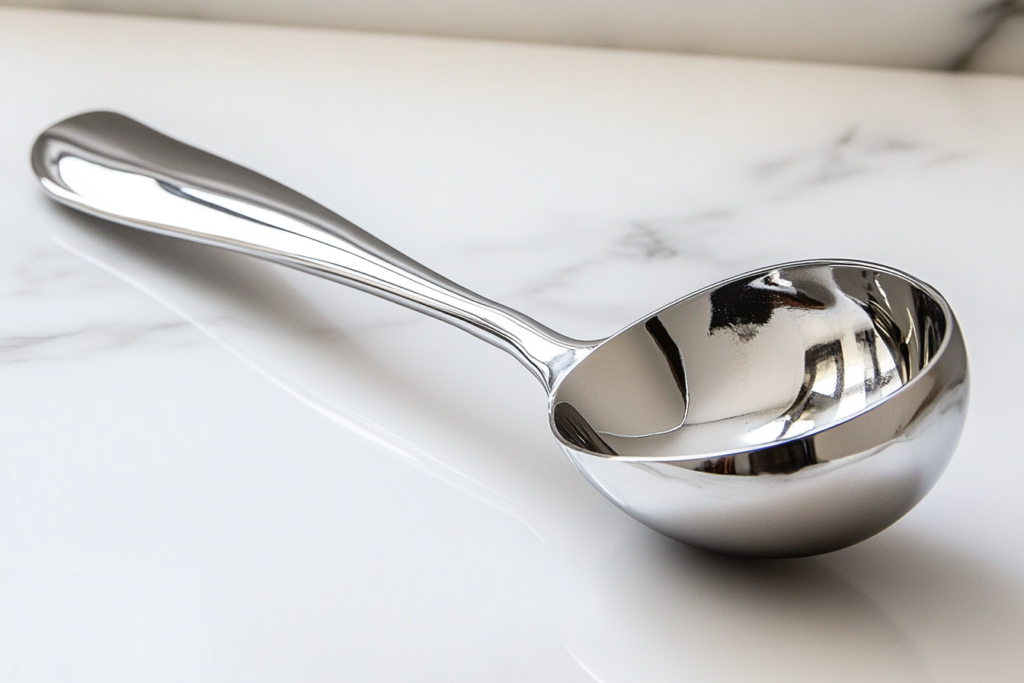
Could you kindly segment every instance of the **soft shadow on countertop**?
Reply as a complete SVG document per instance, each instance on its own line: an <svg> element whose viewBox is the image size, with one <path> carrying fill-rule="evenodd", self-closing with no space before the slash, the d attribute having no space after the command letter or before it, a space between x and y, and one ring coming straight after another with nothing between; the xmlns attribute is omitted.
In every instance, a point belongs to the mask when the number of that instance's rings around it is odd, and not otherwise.
<svg viewBox="0 0 1024 683"><path fill-rule="evenodd" d="M753 560L725 557L689 548L654 534L632 533L591 556L567 560L563 589L567 597L567 646L598 681L667 681L684 679L698 681L1016 681L1024 664L1024 600L1021 589L990 568L952 548L894 529L851 549L823 557L791 560Z"/></svg>
<svg viewBox="0 0 1024 683"><path fill-rule="evenodd" d="M974 555L967 549L940 539L917 534L898 524L895 528L852 548L820 558L819 562L835 570L867 594L901 626L931 663L933 681L1019 681L1024 670L1024 587L991 560Z"/></svg>
<svg viewBox="0 0 1024 683"><path fill-rule="evenodd" d="M565 582L573 597L568 602L568 646L599 681L642 680L648 682L678 680L683 671L687 681L929 681L928 665L907 633L871 598L818 559L784 560L751 560L727 557L693 549L651 533L623 538Z"/></svg>

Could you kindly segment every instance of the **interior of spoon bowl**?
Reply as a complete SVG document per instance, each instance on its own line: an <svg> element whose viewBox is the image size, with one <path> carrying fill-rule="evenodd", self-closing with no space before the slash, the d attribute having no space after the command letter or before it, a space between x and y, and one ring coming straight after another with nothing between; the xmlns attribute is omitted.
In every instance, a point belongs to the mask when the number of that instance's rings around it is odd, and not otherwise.
<svg viewBox="0 0 1024 683"><path fill-rule="evenodd" d="M806 262L783 265L736 277L677 301L607 340L566 375L552 393L552 423L557 436L572 448L602 455L658 459L686 459L751 450L799 438L853 418L881 402L923 373L941 351L951 320L946 304L932 289L904 274L881 266L855 262Z"/></svg>

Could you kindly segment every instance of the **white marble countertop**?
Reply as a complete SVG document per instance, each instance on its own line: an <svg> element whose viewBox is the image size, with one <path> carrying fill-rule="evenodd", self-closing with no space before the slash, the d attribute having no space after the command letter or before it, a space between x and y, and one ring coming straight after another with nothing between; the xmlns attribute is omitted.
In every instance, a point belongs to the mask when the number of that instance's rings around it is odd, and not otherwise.
<svg viewBox="0 0 1024 683"><path fill-rule="evenodd" d="M1024 465L1014 431L1022 413L1024 312L1019 284L1024 248L1024 79L824 66L22 11L0 9L0 679L7 681L802 681L1012 681L1024 670ZM738 561L687 549L625 517L575 472L548 432L542 391L515 361L454 328L343 287L255 261L103 224L51 205L37 188L26 159L34 136L55 120L96 108L116 109L299 189L451 278L574 336L605 335L671 299L720 278L772 262L831 256L879 261L912 272L942 290L960 317L973 365L972 408L958 454L931 495L893 528L851 549L805 561Z"/></svg>

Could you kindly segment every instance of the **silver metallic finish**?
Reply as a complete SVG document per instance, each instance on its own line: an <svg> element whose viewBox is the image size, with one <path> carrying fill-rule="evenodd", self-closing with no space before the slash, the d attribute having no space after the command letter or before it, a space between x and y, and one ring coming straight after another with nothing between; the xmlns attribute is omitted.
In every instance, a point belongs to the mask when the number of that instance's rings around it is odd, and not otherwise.
<svg viewBox="0 0 1024 683"><path fill-rule="evenodd" d="M742 275L681 299L602 341L579 341L561 335L523 315L470 292L408 258L311 200L254 172L168 138L128 118L108 112L94 112L70 118L41 134L32 151L32 165L49 196L76 209L141 229L243 252L348 284L443 319L509 352L535 374L548 391L552 431L579 470L616 505L647 525L689 544L724 553L769 557L810 555L842 548L877 533L904 515L930 490L951 457L965 420L968 389L967 355L956 319L942 297L927 285L892 268L850 261L813 261L781 265Z"/></svg>
<svg viewBox="0 0 1024 683"><path fill-rule="evenodd" d="M552 424L570 458L596 487L637 520L692 545L729 554L760 556L794 556L816 554L846 547L881 531L905 514L931 489L952 456L966 416L968 375L965 346L954 316L938 292L902 273L877 265L853 262L802 262L743 275L684 298L610 338L562 378L552 394Z"/></svg>

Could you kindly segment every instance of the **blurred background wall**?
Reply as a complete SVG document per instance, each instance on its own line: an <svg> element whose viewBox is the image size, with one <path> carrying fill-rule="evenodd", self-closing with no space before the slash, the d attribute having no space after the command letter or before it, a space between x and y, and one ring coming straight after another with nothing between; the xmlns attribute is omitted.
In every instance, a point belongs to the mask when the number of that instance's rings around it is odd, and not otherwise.
<svg viewBox="0 0 1024 683"><path fill-rule="evenodd" d="M967 70L1024 74L1024 0L0 0L3 5L126 13L432 35L700 53L938 69Z"/></svg>

